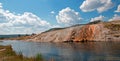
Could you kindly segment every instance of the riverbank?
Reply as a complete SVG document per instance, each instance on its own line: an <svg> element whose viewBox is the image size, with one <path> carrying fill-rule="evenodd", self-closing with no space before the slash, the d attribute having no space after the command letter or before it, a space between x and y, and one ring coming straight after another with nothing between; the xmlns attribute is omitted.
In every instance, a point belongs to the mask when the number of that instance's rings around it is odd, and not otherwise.
<svg viewBox="0 0 120 61"><path fill-rule="evenodd" d="M32 57L34 58L28 58L23 56L22 53L18 54L17 54L13 51L11 46L10 45L8 46L4 46L0 45L0 61L43 61L42 57L40 55L35 57L36 58Z"/></svg>

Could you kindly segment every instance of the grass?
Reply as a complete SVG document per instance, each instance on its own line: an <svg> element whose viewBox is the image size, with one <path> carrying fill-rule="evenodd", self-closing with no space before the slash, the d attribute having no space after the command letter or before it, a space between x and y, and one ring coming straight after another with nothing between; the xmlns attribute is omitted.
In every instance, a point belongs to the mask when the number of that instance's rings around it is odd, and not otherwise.
<svg viewBox="0 0 120 61"><path fill-rule="evenodd" d="M103 21L101 20L97 20L95 21L87 23L90 24L97 24Z"/></svg>
<svg viewBox="0 0 120 61"><path fill-rule="evenodd" d="M42 55L41 54L37 54L35 58L35 61L40 60L42 59Z"/></svg>
<svg viewBox="0 0 120 61"><path fill-rule="evenodd" d="M120 37L120 34L115 34L114 37Z"/></svg>
<svg viewBox="0 0 120 61"><path fill-rule="evenodd" d="M119 31L120 29L120 24L107 23L105 25L106 29L107 28L114 31Z"/></svg>
<svg viewBox="0 0 120 61"><path fill-rule="evenodd" d="M12 50L11 46L0 46L0 61L43 61L42 56L39 54L35 57L28 58L23 56L22 53L18 54L17 54Z"/></svg>
<svg viewBox="0 0 120 61"><path fill-rule="evenodd" d="M53 31L64 29L66 28L53 28L51 29L50 29L42 33Z"/></svg>

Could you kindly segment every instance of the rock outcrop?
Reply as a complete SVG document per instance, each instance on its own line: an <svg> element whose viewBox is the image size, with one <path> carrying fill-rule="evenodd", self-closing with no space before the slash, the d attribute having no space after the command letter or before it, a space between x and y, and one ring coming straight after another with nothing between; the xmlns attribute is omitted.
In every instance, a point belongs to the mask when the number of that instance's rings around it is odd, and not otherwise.
<svg viewBox="0 0 120 61"><path fill-rule="evenodd" d="M91 24L83 25L75 26L62 29L54 30L41 33L33 36L26 41L44 42L79 42L94 41L120 41L120 21L116 21L114 22L105 22L105 23L103 22L95 24Z"/></svg>

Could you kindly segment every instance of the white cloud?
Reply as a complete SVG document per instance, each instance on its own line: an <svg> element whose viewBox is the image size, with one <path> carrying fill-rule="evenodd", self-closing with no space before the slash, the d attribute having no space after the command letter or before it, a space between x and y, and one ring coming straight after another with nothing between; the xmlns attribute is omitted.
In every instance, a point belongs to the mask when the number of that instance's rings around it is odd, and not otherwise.
<svg viewBox="0 0 120 61"><path fill-rule="evenodd" d="M0 34L11 34L15 33L13 34L18 33L28 33L39 32L49 28L51 26L50 23L44 20L43 20L34 14L29 12L24 12L23 14L19 14L13 13L8 10L5 10L1 7L3 7L1 2L0 5Z"/></svg>
<svg viewBox="0 0 120 61"><path fill-rule="evenodd" d="M60 12L59 10L59 13L56 17L58 23L62 23L66 25L71 25L80 23L81 18L79 12L76 12L72 9L68 7L64 9L63 8Z"/></svg>
<svg viewBox="0 0 120 61"><path fill-rule="evenodd" d="M52 25L51 28L61 28L61 26L59 25Z"/></svg>
<svg viewBox="0 0 120 61"><path fill-rule="evenodd" d="M15 15L11 18L7 18L9 19L9 23L11 23L16 26L43 26L48 25L50 24L46 21L40 19L40 18L33 14L29 12L25 12L24 14L20 15Z"/></svg>
<svg viewBox="0 0 120 61"><path fill-rule="evenodd" d="M100 13L106 11L111 8L112 8L113 4L111 1L112 0L85 0L80 7L80 9L84 12L90 12L96 10Z"/></svg>
<svg viewBox="0 0 120 61"><path fill-rule="evenodd" d="M116 14L115 14L113 18L109 19L109 21L116 21L120 20L120 16Z"/></svg>
<svg viewBox="0 0 120 61"><path fill-rule="evenodd" d="M49 12L52 14L55 14L55 12L53 11Z"/></svg>
<svg viewBox="0 0 120 61"><path fill-rule="evenodd" d="M105 17L101 15L100 16L93 18L91 18L90 22L98 21L99 20L103 21Z"/></svg>
<svg viewBox="0 0 120 61"><path fill-rule="evenodd" d="M120 5L118 5L117 10L114 12L120 12Z"/></svg>

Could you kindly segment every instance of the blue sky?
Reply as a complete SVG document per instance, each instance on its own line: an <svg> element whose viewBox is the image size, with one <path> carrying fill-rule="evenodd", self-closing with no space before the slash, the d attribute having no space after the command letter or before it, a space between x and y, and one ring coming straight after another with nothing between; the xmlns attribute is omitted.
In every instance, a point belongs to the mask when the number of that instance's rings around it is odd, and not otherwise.
<svg viewBox="0 0 120 61"><path fill-rule="evenodd" d="M10 34L27 33L31 33L36 32L34 33L40 32L46 30L50 28L57 27L62 27L76 24L87 23L91 21L100 20L108 21L115 20L120 18L120 0L35 0L37 1L33 0L0 0L1 5L0 6L3 6L0 9L1 10L0 15L0 29L1 29L0 33L3 34ZM25 30L21 32L21 29L25 29ZM17 19L18 18L20 19ZM9 26L6 26L7 25Z"/></svg>
<svg viewBox="0 0 120 61"><path fill-rule="evenodd" d="M1 0L3 1L0 0L1 4L2 2L4 7L3 8L12 12L18 13L22 13L21 14L25 12L31 12L36 15L42 18L43 19L44 19L52 23L52 24L56 24L56 20L55 17L51 16L51 12L50 14L51 11L55 11L55 15L57 15L58 12L64 8L69 7L70 7L80 12L79 6L81 2L78 0L71 1L69 0L61 0L63 1L59 0L51 0L53 1L49 0L39 0L35 1L31 0L18 0L20 1L16 0L10 0L12 1L8 0Z"/></svg>

